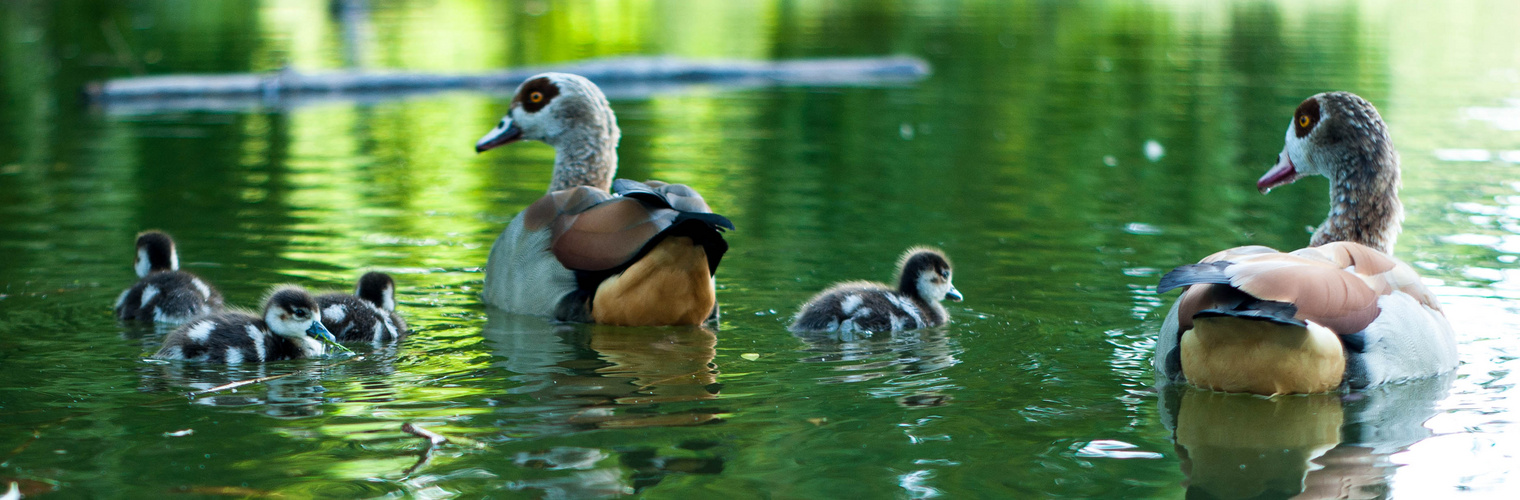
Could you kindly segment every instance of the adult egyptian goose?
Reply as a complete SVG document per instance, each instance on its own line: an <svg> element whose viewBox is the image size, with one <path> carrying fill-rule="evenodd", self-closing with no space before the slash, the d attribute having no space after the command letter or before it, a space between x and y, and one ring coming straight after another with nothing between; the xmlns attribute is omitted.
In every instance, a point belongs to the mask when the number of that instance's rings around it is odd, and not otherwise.
<svg viewBox="0 0 1520 500"><path fill-rule="evenodd" d="M949 313L938 302L944 300L961 301L962 296L952 283L952 270L948 259L939 249L916 247L906 251L898 261L899 270L895 289L880 283L857 281L839 283L819 293L801 307L790 328L794 332L880 332L940 326L946 322Z"/></svg>
<svg viewBox="0 0 1520 500"><path fill-rule="evenodd" d="M1163 276L1157 292L1186 287L1166 319L1159 334L1154 365L1159 375L1207 389L1262 394L1315 393L1344 388L1356 389L1443 373L1457 367L1454 335L1438 303L1411 267L1391 255L1404 213L1397 192L1400 182L1399 160L1381 116L1369 102L1348 92L1329 92L1309 97L1296 109L1277 163L1257 183L1263 193L1311 174L1329 177L1332 203L1328 217L1313 234L1310 247L1286 253L1259 246L1233 248L1213 254L1197 264L1181 266Z"/></svg>
<svg viewBox="0 0 1520 500"><path fill-rule="evenodd" d="M545 73L530 78L519 87L503 120L475 144L477 153L521 140L538 140L556 148L556 160L548 193L518 214L494 243L485 272L484 301L508 312L548 316L558 320L634 326L699 324L717 315L714 275L728 246L720 231L734 228L726 218L712 213L700 194L687 186L654 181L643 183L614 178L620 132L613 112L601 90L587 79L573 74Z"/></svg>
<svg viewBox="0 0 1520 500"><path fill-rule="evenodd" d="M180 324L199 316L211 313L223 307L223 299L220 293L201 278L191 273L179 270L178 259L174 241L168 234L154 230L141 232L136 239L136 254L134 268L140 280L118 296L114 310L118 319L146 321L167 324Z"/></svg>

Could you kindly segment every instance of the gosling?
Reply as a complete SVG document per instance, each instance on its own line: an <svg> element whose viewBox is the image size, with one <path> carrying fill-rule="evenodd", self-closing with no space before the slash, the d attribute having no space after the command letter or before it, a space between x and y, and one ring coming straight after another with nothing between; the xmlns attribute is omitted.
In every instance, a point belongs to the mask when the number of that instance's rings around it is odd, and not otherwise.
<svg viewBox="0 0 1520 500"><path fill-rule="evenodd" d="M952 283L952 269L949 260L940 250L926 247L914 247L905 252L898 262L898 284L895 290L881 283L862 281L841 282L823 291L803 304L789 329L794 332L880 332L940 326L946 322L949 313L939 304L941 300L961 301L963 297Z"/></svg>
<svg viewBox="0 0 1520 500"><path fill-rule="evenodd" d="M157 359L225 363L262 362L325 356L328 346L342 349L324 326L316 300L305 290L296 286L285 285L274 288L266 300L262 318L245 312L229 310L212 314L187 323L168 335L162 347L151 357Z"/></svg>
<svg viewBox="0 0 1520 500"><path fill-rule="evenodd" d="M163 232L151 230L140 233L137 238L134 268L140 279L137 283L119 295L114 309L117 319L143 321L170 324L181 324L203 315L211 313L223 307L223 299L220 293L198 276L178 269L178 259L173 239Z"/></svg>
<svg viewBox="0 0 1520 500"><path fill-rule="evenodd" d="M381 272L366 272L358 281L355 294L327 293L316 296L316 300L321 311L322 324L341 342L366 342L376 346L401 339L407 332L407 324L395 310L394 282L388 274Z"/></svg>

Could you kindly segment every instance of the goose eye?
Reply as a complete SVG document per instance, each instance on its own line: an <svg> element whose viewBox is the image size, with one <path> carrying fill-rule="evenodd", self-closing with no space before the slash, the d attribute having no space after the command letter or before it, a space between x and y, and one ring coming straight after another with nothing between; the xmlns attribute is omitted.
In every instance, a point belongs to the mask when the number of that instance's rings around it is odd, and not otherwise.
<svg viewBox="0 0 1520 500"><path fill-rule="evenodd" d="M1310 124L1310 117L1306 115L1301 115L1298 120L1298 125L1301 127L1308 127Z"/></svg>
<svg viewBox="0 0 1520 500"><path fill-rule="evenodd" d="M530 94L528 98L531 103L539 103L543 101L544 97L542 92L535 91Z"/></svg>

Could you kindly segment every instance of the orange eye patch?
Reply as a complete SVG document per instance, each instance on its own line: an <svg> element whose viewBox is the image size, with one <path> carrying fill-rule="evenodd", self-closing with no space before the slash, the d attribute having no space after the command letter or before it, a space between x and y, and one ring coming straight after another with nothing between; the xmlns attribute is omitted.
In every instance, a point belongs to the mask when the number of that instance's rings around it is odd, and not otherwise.
<svg viewBox="0 0 1520 500"><path fill-rule="evenodd" d="M544 97L543 93L535 91L529 95L529 101L532 103L539 103L543 101Z"/></svg>
<svg viewBox="0 0 1520 500"><path fill-rule="evenodd" d="M1298 125L1301 127L1308 127L1311 121L1310 117L1306 115L1299 116Z"/></svg>

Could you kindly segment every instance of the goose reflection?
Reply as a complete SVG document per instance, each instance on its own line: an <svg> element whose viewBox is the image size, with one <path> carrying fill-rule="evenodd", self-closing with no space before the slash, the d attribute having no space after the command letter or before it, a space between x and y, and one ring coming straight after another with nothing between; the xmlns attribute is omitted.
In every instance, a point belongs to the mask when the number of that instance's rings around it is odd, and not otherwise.
<svg viewBox="0 0 1520 500"><path fill-rule="evenodd" d="M494 365L509 371L516 385L492 401L506 433L516 438L544 437L597 429L693 426L716 422L722 411L694 403L716 399L721 389L715 360L717 337L712 330L701 327L666 327L640 328L554 323L542 318L512 314L492 309L482 336L499 359ZM613 452L596 448L560 447L516 453L513 463L524 469L563 471L561 475L513 480L503 486L510 490L542 490L545 498L606 498L636 494L673 473L718 474L723 468L724 459L699 445L682 443L683 452L668 457L671 450L625 446ZM617 456L617 464L608 464L606 459Z"/></svg>
<svg viewBox="0 0 1520 500"><path fill-rule="evenodd" d="M518 416L521 432L544 435L598 428L701 425L715 420L719 411L708 408L676 404L714 399L722 387L717 382L718 371L715 364L716 333L704 327L668 327L638 328L583 324L557 324L538 317L518 315L492 310L482 334L500 360L495 364L514 373L509 378L519 385L507 391L510 396L496 401L501 413Z"/></svg>
<svg viewBox="0 0 1520 500"><path fill-rule="evenodd" d="M812 354L801 359L802 363L831 363L841 374L818 377L820 383L856 383L892 376L891 382L869 390L873 396L894 398L903 407L929 407L946 405L953 399L945 392L954 388L952 380L936 373L960 363L956 356L963 350L944 328L873 333L839 332L819 333L798 332L793 334L807 345L803 351Z"/></svg>
<svg viewBox="0 0 1520 500"><path fill-rule="evenodd" d="M1386 498L1391 493L1390 480L1396 466L1389 457L1432 435L1422 424L1435 415L1435 404L1445 397L1452 378L1447 376L1348 394L1320 394L1270 397L1212 392L1181 386L1163 387L1160 400L1162 421L1171 432L1186 476L1187 498L1311 498Z"/></svg>

